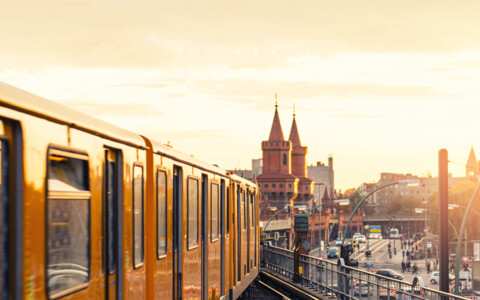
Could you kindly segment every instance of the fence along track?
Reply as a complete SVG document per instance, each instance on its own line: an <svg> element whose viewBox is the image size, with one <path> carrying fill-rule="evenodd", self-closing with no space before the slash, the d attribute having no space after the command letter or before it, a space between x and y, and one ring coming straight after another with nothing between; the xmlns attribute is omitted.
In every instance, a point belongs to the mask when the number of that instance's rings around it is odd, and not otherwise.
<svg viewBox="0 0 480 300"><path fill-rule="evenodd" d="M348 266L343 266L330 261L306 255L300 255L299 264L303 271L300 276L302 286L313 290L321 294L329 292L333 292L342 299L380 299L380 297L387 299L410 299L441 300L445 299L454 300L468 300L468 298L448 293L443 292L422 286L423 279L415 280L411 283L386 277ZM294 272L293 251L272 246L264 245L262 263L266 268L289 279L293 279Z"/></svg>

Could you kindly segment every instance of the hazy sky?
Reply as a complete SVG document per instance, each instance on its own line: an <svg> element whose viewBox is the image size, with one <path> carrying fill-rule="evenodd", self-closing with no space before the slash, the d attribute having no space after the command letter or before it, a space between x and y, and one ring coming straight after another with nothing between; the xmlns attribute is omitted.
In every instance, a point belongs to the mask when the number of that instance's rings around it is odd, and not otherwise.
<svg viewBox="0 0 480 300"><path fill-rule="evenodd" d="M224 168L251 168L251 159L261 157L261 141L268 138L274 111L274 94L278 93L279 111L284 134L288 138L292 119L292 105L296 105L297 123L302 144L308 147L307 163L326 162L329 153L334 156L336 188L343 189L378 180L380 172L414 173L418 175L437 174L438 149L449 149L450 171L457 176L463 176L471 145L480 155L480 1L394 1L386 0L318 1L221 1L31 0L0 0L0 80L164 142L168 141L178 149Z"/></svg>

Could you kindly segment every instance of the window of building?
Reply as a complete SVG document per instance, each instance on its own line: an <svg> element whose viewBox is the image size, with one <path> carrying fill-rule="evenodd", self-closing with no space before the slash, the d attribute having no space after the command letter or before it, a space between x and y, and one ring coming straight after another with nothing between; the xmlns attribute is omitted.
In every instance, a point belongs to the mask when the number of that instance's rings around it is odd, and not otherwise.
<svg viewBox="0 0 480 300"><path fill-rule="evenodd" d="M283 154L283 165L287 165L287 155L285 154Z"/></svg>
<svg viewBox="0 0 480 300"><path fill-rule="evenodd" d="M272 184L272 188L275 188L276 186L276 184Z"/></svg>
<svg viewBox="0 0 480 300"><path fill-rule="evenodd" d="M9 282L9 276L8 272L9 266L9 220L8 216L9 208L9 164L7 143L4 141L0 141L0 293L5 299L9 299L9 294L8 290Z"/></svg>
<svg viewBox="0 0 480 300"><path fill-rule="evenodd" d="M133 257L134 267L137 268L143 265L144 257L144 188L143 171L143 167L139 165L134 165L133 182Z"/></svg>
<svg viewBox="0 0 480 300"><path fill-rule="evenodd" d="M218 240L219 232L219 185L217 184L212 184L211 191L211 219L210 217L211 223L211 240L212 242Z"/></svg>
<svg viewBox="0 0 480 300"><path fill-rule="evenodd" d="M48 156L47 177L47 214L46 218L47 224L46 262L47 292L49 298L58 297L82 288L88 284L90 272L90 196L91 198L88 174L88 158L86 154L73 153L51 149Z"/></svg>
<svg viewBox="0 0 480 300"><path fill-rule="evenodd" d="M157 228L157 257L161 258L165 256L167 252L167 197L167 187L166 174L163 170L158 170L157 173Z"/></svg>
<svg viewBox="0 0 480 300"><path fill-rule="evenodd" d="M282 188L283 188L283 184L279 184L279 187Z"/></svg>
<svg viewBox="0 0 480 300"><path fill-rule="evenodd" d="M265 184L265 188L268 188L270 186L267 184Z"/></svg>
<svg viewBox="0 0 480 300"><path fill-rule="evenodd" d="M188 196L187 201L188 223L187 233L188 237L188 250L198 246L198 209L199 211L198 202L198 180L193 178L188 178Z"/></svg>

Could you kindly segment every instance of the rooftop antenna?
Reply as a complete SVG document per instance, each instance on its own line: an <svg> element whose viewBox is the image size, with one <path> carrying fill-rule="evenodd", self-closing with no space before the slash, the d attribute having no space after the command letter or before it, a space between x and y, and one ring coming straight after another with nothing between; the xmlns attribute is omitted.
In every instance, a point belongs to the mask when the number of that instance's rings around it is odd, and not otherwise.
<svg viewBox="0 0 480 300"><path fill-rule="evenodd" d="M275 104L275 108L279 107L278 106L277 101L277 93L275 93L275 101L276 99Z"/></svg>

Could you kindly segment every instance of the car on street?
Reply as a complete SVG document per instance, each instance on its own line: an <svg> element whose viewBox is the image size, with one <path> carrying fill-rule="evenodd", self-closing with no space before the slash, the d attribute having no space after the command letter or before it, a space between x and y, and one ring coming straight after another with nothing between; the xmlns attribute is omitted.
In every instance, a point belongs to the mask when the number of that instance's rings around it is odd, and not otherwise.
<svg viewBox="0 0 480 300"><path fill-rule="evenodd" d="M338 238L337 240L336 238L335 245L337 246L341 246L343 243L343 239L342 238Z"/></svg>
<svg viewBox="0 0 480 300"><path fill-rule="evenodd" d="M328 258L338 258L338 248L334 247L336 248L332 248L328 250L327 255Z"/></svg>
<svg viewBox="0 0 480 300"><path fill-rule="evenodd" d="M367 283L363 283L356 283L353 285L354 293L355 296L360 296L358 295L365 296L371 295L373 294L373 290L372 286Z"/></svg>
<svg viewBox="0 0 480 300"><path fill-rule="evenodd" d="M370 239L382 239L382 237L381 233L370 233L369 236Z"/></svg>
<svg viewBox="0 0 480 300"><path fill-rule="evenodd" d="M402 275L398 273L393 270L389 269L380 269L376 271L376 274L379 275L396 279L401 280L403 279L403 275Z"/></svg>
<svg viewBox="0 0 480 300"><path fill-rule="evenodd" d="M392 289L388 289L384 287L378 289L378 293L379 299L395 299L396 297L396 291Z"/></svg>
<svg viewBox="0 0 480 300"><path fill-rule="evenodd" d="M423 289L419 288L420 289L414 289L412 293L412 291L411 287L409 288L403 289L400 291L396 293L396 300L405 300L422 299L423 295L424 294Z"/></svg>
<svg viewBox="0 0 480 300"><path fill-rule="evenodd" d="M360 235L356 237L357 242L361 243L365 243L366 241L366 239L365 235Z"/></svg>
<svg viewBox="0 0 480 300"><path fill-rule="evenodd" d="M433 284L435 284L439 282L439 271L433 271L430 278L430 282ZM449 274L449 281L451 281L455 279L455 276L451 274Z"/></svg>
<svg viewBox="0 0 480 300"><path fill-rule="evenodd" d="M352 239L355 239L356 237L361 235L361 233L354 233L352 237Z"/></svg>

